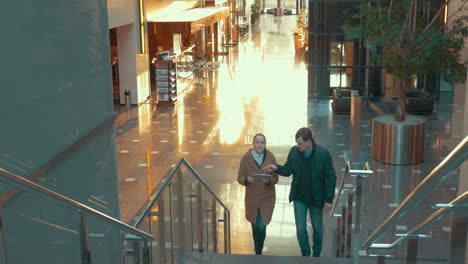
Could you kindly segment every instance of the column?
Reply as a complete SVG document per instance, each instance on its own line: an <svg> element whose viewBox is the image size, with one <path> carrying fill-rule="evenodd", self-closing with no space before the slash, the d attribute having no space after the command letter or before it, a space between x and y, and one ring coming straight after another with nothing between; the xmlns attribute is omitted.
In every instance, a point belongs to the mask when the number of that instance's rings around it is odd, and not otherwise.
<svg viewBox="0 0 468 264"><path fill-rule="evenodd" d="M139 29L137 24L134 23L117 28L117 42L119 58L119 70L121 103L125 102L124 90L130 90L130 100L131 104L139 104L146 100L150 94L149 72L148 65L148 58L147 54L140 54L139 33Z"/></svg>

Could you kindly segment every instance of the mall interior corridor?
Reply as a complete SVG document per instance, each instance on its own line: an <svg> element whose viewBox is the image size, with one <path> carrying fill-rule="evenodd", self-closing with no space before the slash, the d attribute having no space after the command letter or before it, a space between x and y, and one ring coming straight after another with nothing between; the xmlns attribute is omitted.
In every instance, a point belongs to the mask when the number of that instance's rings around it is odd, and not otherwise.
<svg viewBox="0 0 468 264"><path fill-rule="evenodd" d="M274 153L280 165L285 162L290 147L295 144L295 132L301 127L306 126L312 129L316 142L330 150L337 173L337 182L341 179L345 166L344 154L351 149L349 115L333 114L330 99L310 99L307 88L307 71L304 57L295 55L293 39L291 34L296 22L296 16L276 17L264 14L246 37L241 38L238 46L229 48L229 55L218 56L219 66L214 71L206 70L201 85L189 85L174 107L159 107L150 100L128 110L125 106L115 106L117 114L116 127L121 214L123 221L130 222L147 198L171 167L181 158L185 158L231 210L232 254L253 254L253 245L250 224L244 217L244 187L238 184L236 180L240 159L245 152L252 147L252 137L257 133L265 133L267 140L267 148ZM463 117L463 105L458 105L442 97L436 104L434 114L425 117L429 120L426 130L424 163L410 166L393 166L369 159L374 175L364 181L362 226L361 233L366 237L451 150L461 139L462 131L458 123ZM271 222L268 226L264 255L301 256L296 237L293 208L288 199L291 177L280 177L276 190L276 204ZM447 202L457 196L458 174L454 172L433 194L420 202L417 210L413 210L397 228L404 231L422 219L418 216L433 210L431 204L437 202ZM449 233L448 222L443 222L432 230L433 239L420 241L424 259L439 259L444 257L440 251L431 251L430 247L439 247L438 240L447 241ZM371 118L378 114L368 111L361 121L361 137L360 148L364 155L369 155L371 139ZM324 213L325 233L323 256L332 256L335 218Z"/></svg>
<svg viewBox="0 0 468 264"><path fill-rule="evenodd" d="M468 264L468 83L466 79L468 55L468 7L465 0L397 0L403 8L391 8L392 1L326 0L226 0L204 1L155 0L71 0L49 1L2 1L0 12L5 25L0 49L5 62L0 74L0 264L237 264L440 264ZM358 16L369 8L390 30L401 29L399 44L383 42L370 35L355 36L349 34L375 25L373 18ZM291 152L292 176L280 177L273 190L264 166L273 161L272 152L278 165L285 164ZM307 249L304 228L311 244L320 214L312 205L320 206L325 202L323 213L323 247ZM265 203L259 205L263 222L269 222L262 250L263 226L258 224L254 243L251 221L256 208L249 205L258 199ZM260 148L252 152L254 135L265 134L268 162L261 163ZM296 214L302 202L312 206L305 226ZM391 53L403 43L400 52L420 48L415 57ZM394 54L401 65L377 60ZM396 40L384 30L378 30L382 38ZM384 9L392 18L390 23L380 15ZM299 128L306 137L295 138ZM288 168L278 168L283 175L289 173ZM297 229L303 246L300 250Z"/></svg>

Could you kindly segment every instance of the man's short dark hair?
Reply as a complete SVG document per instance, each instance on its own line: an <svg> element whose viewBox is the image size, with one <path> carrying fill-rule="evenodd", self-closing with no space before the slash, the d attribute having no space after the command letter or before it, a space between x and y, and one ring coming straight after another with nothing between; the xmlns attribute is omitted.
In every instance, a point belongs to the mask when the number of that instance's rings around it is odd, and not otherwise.
<svg viewBox="0 0 468 264"><path fill-rule="evenodd" d="M300 137L305 143L307 140L311 140L311 142L314 142L312 135L312 131L309 128L305 127L301 127L296 133L295 138L298 139Z"/></svg>

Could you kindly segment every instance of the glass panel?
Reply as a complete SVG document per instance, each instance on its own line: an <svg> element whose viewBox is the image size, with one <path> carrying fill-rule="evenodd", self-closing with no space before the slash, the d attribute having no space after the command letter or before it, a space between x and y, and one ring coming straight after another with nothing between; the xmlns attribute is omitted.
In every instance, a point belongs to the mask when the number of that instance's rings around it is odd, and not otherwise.
<svg viewBox="0 0 468 264"><path fill-rule="evenodd" d="M371 167L375 174L370 177L363 179L361 221L361 243L389 216L430 172L438 164L434 161L428 160L424 165L420 164L409 166L395 166L374 161L371 161ZM459 171L453 171L435 189L425 196L375 243L392 243L398 238L398 234L404 234L416 227L437 210L433 205L437 203L447 203L453 200L457 195L457 187L459 179ZM440 250L440 245L448 245L451 232L451 212L447 217L421 234L429 236L418 240L418 259L445 261L449 258L448 246L444 250ZM407 242L405 242L391 250L374 250L374 254L389 254L401 259L406 258L406 250Z"/></svg>
<svg viewBox="0 0 468 264"><path fill-rule="evenodd" d="M183 261L181 258L186 252L215 252L216 247L224 253L224 247L222 243L224 242L223 233L216 232L219 227L224 228L223 224L219 225L216 219L223 219L224 209L214 202L214 198L210 193L184 165L176 170L171 173L166 175L160 184L150 196L149 201L158 193L158 198L151 210L152 214L145 219L137 228L150 233L155 237L152 253L153 261L160 263L177 263ZM166 180L167 182L168 177L172 177L170 181L162 191L160 190ZM125 244L126 250L130 250L132 246L128 240ZM142 214L148 202L140 209L139 214ZM212 209L215 205L216 209Z"/></svg>
<svg viewBox="0 0 468 264"><path fill-rule="evenodd" d="M171 204L170 200L171 194L169 190L172 187L168 187L164 189L160 197L157 202L158 206L157 211L158 212L157 227L152 230L154 235L158 232L159 239L160 261L162 263L173 263L172 247L172 243L173 241L171 236L172 230L172 226Z"/></svg>
<svg viewBox="0 0 468 264"><path fill-rule="evenodd" d="M416 227L432 214L438 210L438 208L432 207L437 203L448 203L457 197L457 189L459 181L459 174L457 170L451 173L427 195L422 198L412 209L399 220L394 228L393 233L398 234L404 233ZM452 213L449 213L446 218L435 224L430 228L421 234L431 236L428 238L419 238L418 245L418 259L436 259L447 260L449 256L449 242L451 230L451 217ZM402 200L419 184L430 171L426 171L428 167L419 165L413 165L411 169L406 168L396 169L393 177L396 181L393 190L393 195L394 199L400 198L395 202L401 204ZM404 244L397 249L396 255L406 257L406 244ZM440 245L446 245L445 250L441 250Z"/></svg>
<svg viewBox="0 0 468 264"><path fill-rule="evenodd" d="M80 264L80 239L79 235L80 215L72 210L63 206L59 205L55 202L25 191L19 191L10 187L9 185L2 183L1 189L3 197L8 197L14 194L15 198L10 200L3 206L2 210L0 246L0 257L1 263L5 263L2 257L7 254L9 263L73 263Z"/></svg>
<svg viewBox="0 0 468 264"><path fill-rule="evenodd" d="M213 252L213 247L212 224L211 203L212 197L211 195L206 188L202 188L202 202L203 230L203 244L204 252Z"/></svg>
<svg viewBox="0 0 468 264"><path fill-rule="evenodd" d="M218 243L217 241L218 249L218 253L227 253L225 250L225 245L224 230L224 226L225 226L224 222L219 222L219 220L223 220L224 218L224 208L219 204L217 204L217 211L216 209L218 223L217 224L217 233Z"/></svg>
<svg viewBox="0 0 468 264"><path fill-rule="evenodd" d="M182 170L182 183L183 187L182 192L183 197L183 213L183 226L182 224L183 232L183 243L182 252L190 252L194 251L195 236L193 231L195 227L193 223L194 219L194 210L193 212L194 201L195 201L193 196L194 192L194 188L196 181L195 177L193 177L189 171L184 168Z"/></svg>
<svg viewBox="0 0 468 264"><path fill-rule="evenodd" d="M91 256L92 263L106 263L111 264L116 263L120 263L122 259L122 236L120 228L114 225L109 224L103 221L97 217L92 215L86 216L86 221L88 225Z"/></svg>
<svg viewBox="0 0 468 264"><path fill-rule="evenodd" d="M195 185L196 201L194 207L195 216L194 219L194 224L195 230L194 234L195 240L195 248L199 250L197 251L204 252L205 250L203 236L203 190L201 184L197 181Z"/></svg>
<svg viewBox="0 0 468 264"><path fill-rule="evenodd" d="M179 168L176 172L171 182L170 190L171 194L171 212L173 221L172 226L173 248L174 261L177 262L184 252L188 251L192 251L191 236L186 235L191 231L190 218L190 200L189 198L191 182L195 179L185 172L184 174L185 168Z"/></svg>

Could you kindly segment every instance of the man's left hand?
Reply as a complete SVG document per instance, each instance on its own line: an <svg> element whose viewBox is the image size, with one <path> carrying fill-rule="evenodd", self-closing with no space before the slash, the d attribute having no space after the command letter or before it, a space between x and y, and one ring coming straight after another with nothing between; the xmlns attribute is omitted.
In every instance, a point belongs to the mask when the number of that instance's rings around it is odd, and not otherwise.
<svg viewBox="0 0 468 264"><path fill-rule="evenodd" d="M326 211L330 211L333 205L331 204L333 203L326 203L325 202L324 207Z"/></svg>

